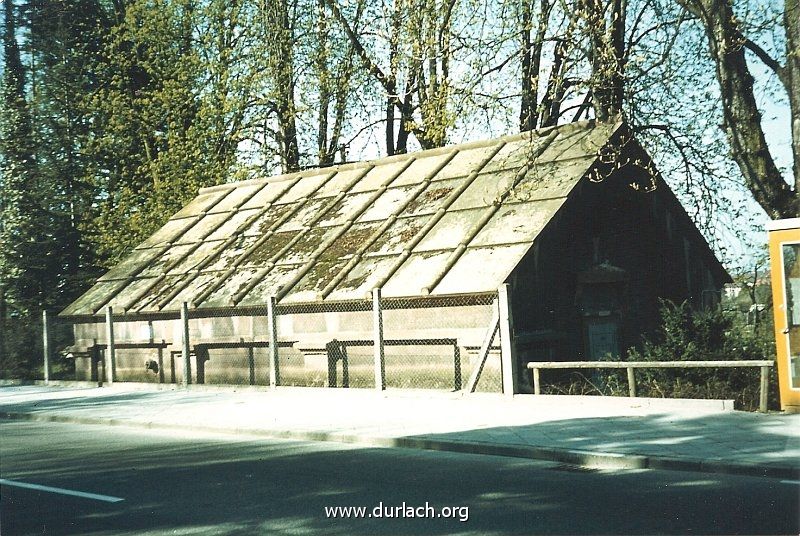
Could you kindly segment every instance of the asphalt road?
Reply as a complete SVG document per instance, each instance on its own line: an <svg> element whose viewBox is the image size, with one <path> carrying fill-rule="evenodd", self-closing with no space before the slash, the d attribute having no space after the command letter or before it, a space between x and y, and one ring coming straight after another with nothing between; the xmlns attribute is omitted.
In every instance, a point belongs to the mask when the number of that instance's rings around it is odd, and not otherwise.
<svg viewBox="0 0 800 536"><path fill-rule="evenodd" d="M662 471L593 471L539 461L403 449L379 449L337 444L271 440L253 437L161 432L137 429L66 424L0 421L0 535L26 534L370 534L799 534L800 485L796 482L759 478ZM334 519L326 516L325 507L365 506L367 518ZM386 511L396 515L405 502L404 517L386 518ZM101 497L81 497L63 494L70 492L90 493ZM44 486L58 489L31 489L22 485Z"/></svg>

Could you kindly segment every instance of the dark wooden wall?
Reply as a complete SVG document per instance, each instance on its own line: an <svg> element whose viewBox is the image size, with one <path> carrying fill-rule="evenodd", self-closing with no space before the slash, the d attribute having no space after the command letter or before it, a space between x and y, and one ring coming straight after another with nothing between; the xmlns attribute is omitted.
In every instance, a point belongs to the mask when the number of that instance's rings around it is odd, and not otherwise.
<svg viewBox="0 0 800 536"><path fill-rule="evenodd" d="M546 227L510 279L513 288L514 320L521 360L587 360L587 322L616 319L620 352L638 343L642 335L655 329L659 323L659 297L678 302L689 300L696 307L706 306L718 299L718 292L728 278L700 234L666 185L659 178L656 190L648 191L651 175L639 166L630 165L614 172L602 182L581 181L555 217ZM612 296L608 310L601 313L587 296L587 285L578 281L600 263L625 270L625 281L606 285L599 294ZM634 156L641 157L637 147L633 149ZM638 189L632 188L631 183L639 184Z"/></svg>

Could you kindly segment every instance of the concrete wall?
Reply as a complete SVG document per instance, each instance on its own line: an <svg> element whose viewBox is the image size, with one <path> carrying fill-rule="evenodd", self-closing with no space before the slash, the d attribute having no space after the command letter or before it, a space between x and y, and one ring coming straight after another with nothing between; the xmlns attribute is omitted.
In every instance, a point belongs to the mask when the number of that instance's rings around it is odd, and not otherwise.
<svg viewBox="0 0 800 536"><path fill-rule="evenodd" d="M384 348L387 387L426 387L448 389L455 387L459 369L463 383L469 377L492 314L492 305L483 305L383 310L384 340L439 339L442 344L391 346ZM371 341L373 337L372 311L342 311L278 315L278 339L292 346L278 348L282 384L321 386L331 382L326 344L335 339L339 341ZM177 320L115 321L115 343L143 343L165 341L170 345L164 349L116 349L116 380L170 383L182 381L181 342L181 323ZM192 382L269 385L269 357L267 348L210 348L207 361L199 368L195 357L192 362ZM191 346L201 343L250 341L268 341L266 316L221 317L191 318L189 324ZM349 385L353 387L370 387L374 385L373 347L352 345L347 350ZM105 323L75 325L76 347L87 349L95 342L105 344ZM91 360L88 356L75 359L78 379L93 379ZM487 378L496 377L499 389L499 356L494 352L486 369ZM336 385L342 386L343 364L340 360L336 365ZM158 364L157 370L146 370L145 362L151 360ZM102 361L94 370L95 377L103 375ZM489 383L483 380L484 390L495 390ZM456 346L449 343L448 339L455 339Z"/></svg>

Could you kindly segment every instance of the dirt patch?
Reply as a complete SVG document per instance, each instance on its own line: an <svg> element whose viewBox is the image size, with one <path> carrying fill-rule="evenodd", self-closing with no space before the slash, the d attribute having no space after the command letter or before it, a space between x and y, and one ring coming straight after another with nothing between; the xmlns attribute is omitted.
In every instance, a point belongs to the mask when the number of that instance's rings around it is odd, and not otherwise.
<svg viewBox="0 0 800 536"><path fill-rule="evenodd" d="M347 261L341 260L339 261L318 261L306 276L304 282L298 288L298 290L309 290L320 291L332 281L337 275Z"/></svg>
<svg viewBox="0 0 800 536"><path fill-rule="evenodd" d="M399 240L404 243L409 241L413 239L416 235L422 228L424 226L416 224L417 225L410 225L401 232L398 236Z"/></svg>
<svg viewBox="0 0 800 536"><path fill-rule="evenodd" d="M268 239L249 254L247 259L244 264L249 265L264 265L282 249L296 236L297 232L286 232L272 234Z"/></svg>
<svg viewBox="0 0 800 536"><path fill-rule="evenodd" d="M368 240L375 231L376 226L368 226L370 227L351 228L329 246L322 254L320 259L330 262L340 259L345 256L355 254L362 249Z"/></svg>
<svg viewBox="0 0 800 536"><path fill-rule="evenodd" d="M429 207L427 205L433 204L448 196L453 191L454 187L442 187L434 189L428 190L420 196L415 199L406 207L405 212L414 213L423 208Z"/></svg>
<svg viewBox="0 0 800 536"><path fill-rule="evenodd" d="M270 229L289 209L294 207L294 204L290 204L286 205L279 205L271 208L256 221L257 228L257 232L262 235L267 233Z"/></svg>

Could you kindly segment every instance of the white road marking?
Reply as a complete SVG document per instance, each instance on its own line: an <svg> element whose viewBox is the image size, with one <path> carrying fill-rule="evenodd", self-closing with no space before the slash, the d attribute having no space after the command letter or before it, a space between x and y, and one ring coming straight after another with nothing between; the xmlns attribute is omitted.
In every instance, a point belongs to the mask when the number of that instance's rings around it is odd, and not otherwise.
<svg viewBox="0 0 800 536"><path fill-rule="evenodd" d="M781 480L780 482L784 484L796 485L800 485L800 480Z"/></svg>
<svg viewBox="0 0 800 536"><path fill-rule="evenodd" d="M5 479L0 479L0 485L4 485L53 493L90 499L112 503L123 502L123 498L84 492L60 488L22 482Z"/></svg>

